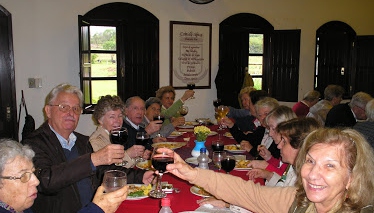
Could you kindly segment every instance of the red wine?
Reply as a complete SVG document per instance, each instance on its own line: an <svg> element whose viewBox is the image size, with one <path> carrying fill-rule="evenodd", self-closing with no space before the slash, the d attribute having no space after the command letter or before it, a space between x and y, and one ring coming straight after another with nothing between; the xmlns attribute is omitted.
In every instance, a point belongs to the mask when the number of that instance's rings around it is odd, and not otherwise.
<svg viewBox="0 0 374 213"><path fill-rule="evenodd" d="M228 172L232 171L235 167L236 162L235 161L234 159L226 159L228 158L221 160L221 167L224 171Z"/></svg>
<svg viewBox="0 0 374 213"><path fill-rule="evenodd" d="M174 162L174 159L171 157L153 157L152 159L152 163L153 167L161 173L163 173L166 171L166 167L169 163L170 164Z"/></svg>
<svg viewBox="0 0 374 213"><path fill-rule="evenodd" d="M141 138L136 138L136 142L135 143L136 145L140 145L145 146L147 144L148 140L148 138L143 138L139 137Z"/></svg>
<svg viewBox="0 0 374 213"><path fill-rule="evenodd" d="M222 99L216 99L218 100L214 100L213 103L214 107L218 107L218 106L222 105L221 100Z"/></svg>
<svg viewBox="0 0 374 213"><path fill-rule="evenodd" d="M110 137L111 142L114 144L126 145L128 136L127 132L125 132L113 131L115 132L111 132Z"/></svg>
<svg viewBox="0 0 374 213"><path fill-rule="evenodd" d="M193 90L195 88L195 84L193 83L189 83L188 82L187 87L189 90Z"/></svg>
<svg viewBox="0 0 374 213"><path fill-rule="evenodd" d="M217 144L212 144L211 146L214 152L215 151L223 151L224 149L224 145L222 144L223 145Z"/></svg>
<svg viewBox="0 0 374 213"><path fill-rule="evenodd" d="M184 116L187 115L188 112L184 111L182 111L181 110L180 115Z"/></svg>
<svg viewBox="0 0 374 213"><path fill-rule="evenodd" d="M163 123L165 118L163 116L159 115L156 116L155 115L153 119L154 121L161 120Z"/></svg>

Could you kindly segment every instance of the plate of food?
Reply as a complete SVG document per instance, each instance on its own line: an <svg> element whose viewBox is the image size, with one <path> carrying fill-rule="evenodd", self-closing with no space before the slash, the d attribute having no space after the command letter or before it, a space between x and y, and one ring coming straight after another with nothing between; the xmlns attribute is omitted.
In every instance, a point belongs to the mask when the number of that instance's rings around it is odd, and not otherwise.
<svg viewBox="0 0 374 213"><path fill-rule="evenodd" d="M182 147L186 145L186 142L160 142L156 143L153 143L152 146L153 148L164 147L171 149L177 149Z"/></svg>
<svg viewBox="0 0 374 213"><path fill-rule="evenodd" d="M173 131L169 136L166 137L169 138L174 138L180 136L184 134L184 132L177 131Z"/></svg>
<svg viewBox="0 0 374 213"><path fill-rule="evenodd" d="M128 192L128 196L127 196L126 200L138 200L142 199L147 198L149 193L152 189L152 185L150 184L147 185L143 184L128 184L129 188Z"/></svg>
<svg viewBox="0 0 374 213"><path fill-rule="evenodd" d="M242 149L241 149L239 145L231 144L233 145L226 145L224 146L224 150L232 153L244 153L247 151Z"/></svg>
<svg viewBox="0 0 374 213"><path fill-rule="evenodd" d="M232 139L234 138L230 132L225 132L224 135L226 137Z"/></svg>
<svg viewBox="0 0 374 213"><path fill-rule="evenodd" d="M251 160L236 160L236 164L234 168L234 170L249 170L253 168L247 167L247 166L250 161Z"/></svg>
<svg viewBox="0 0 374 213"><path fill-rule="evenodd" d="M152 164L151 160L143 160L145 161L138 162L136 165L137 168L144 170L155 170L152 168Z"/></svg>
<svg viewBox="0 0 374 213"><path fill-rule="evenodd" d="M207 135L209 136L213 136L219 134L217 132L213 131L212 131Z"/></svg>
<svg viewBox="0 0 374 213"><path fill-rule="evenodd" d="M185 159L186 162L191 164L198 165L197 157L192 157ZM208 163L212 162L212 161L209 157L209 159Z"/></svg>
<svg viewBox="0 0 374 213"><path fill-rule="evenodd" d="M191 187L190 190L191 193L197 195L197 196L206 197L211 197L212 195L208 192L204 190L205 189L199 186L194 185L194 186Z"/></svg>
<svg viewBox="0 0 374 213"><path fill-rule="evenodd" d="M193 121L186 121L184 125L180 125L176 127L183 128L187 128L188 129L193 128L200 123Z"/></svg>

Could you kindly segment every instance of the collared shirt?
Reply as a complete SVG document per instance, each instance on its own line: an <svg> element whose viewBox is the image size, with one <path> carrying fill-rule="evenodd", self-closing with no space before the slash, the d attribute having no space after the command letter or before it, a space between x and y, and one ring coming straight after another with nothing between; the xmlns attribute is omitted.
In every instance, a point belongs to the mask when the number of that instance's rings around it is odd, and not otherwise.
<svg viewBox="0 0 374 213"><path fill-rule="evenodd" d="M139 130L139 125L137 125L132 122L127 118L129 117L126 117L126 119L130 124L131 126L137 130Z"/></svg>
<svg viewBox="0 0 374 213"><path fill-rule="evenodd" d="M67 149L68 149L70 152L73 146L74 146L77 139L77 138L73 132L69 135L69 141L67 140L58 133L49 125L50 129L55 133L62 147L62 148Z"/></svg>

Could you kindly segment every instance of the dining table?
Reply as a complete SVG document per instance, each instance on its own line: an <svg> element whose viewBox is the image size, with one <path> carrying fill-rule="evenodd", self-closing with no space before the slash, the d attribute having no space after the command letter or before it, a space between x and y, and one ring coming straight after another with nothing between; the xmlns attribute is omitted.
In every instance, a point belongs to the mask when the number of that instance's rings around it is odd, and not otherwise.
<svg viewBox="0 0 374 213"><path fill-rule="evenodd" d="M169 173L165 173L162 178L162 182L165 183L172 184L174 189L172 193L166 193L171 202L171 209L175 212L193 211L199 207L197 201L204 198L202 194L197 193L193 189L194 185ZM161 199L159 199L148 197L137 200L127 199L120 205L116 212L117 213L158 213L161 207ZM176 128L176 130L179 134L167 138L169 142L176 142L185 143L185 145L174 150L177 153L184 159L192 158L191 152L195 145L195 137L193 131L193 126L181 126ZM219 139L223 141L225 145L238 144L228 133L230 131L226 128L220 130L218 125L206 125L211 130L211 134L206 139L205 145L209 153L209 157L211 160L213 152L211 146L212 141ZM235 169L228 174L243 178L244 180L248 180L246 174L248 170L237 170ZM229 153L233 155L245 155L246 160L251 160L254 158L247 152L242 152L238 153ZM224 173L224 171L216 168L213 162L208 163L210 171L211 170ZM263 185L264 183L263 179L257 179L254 181ZM198 166L191 163L192 168ZM139 168L133 167L136 169L141 169Z"/></svg>

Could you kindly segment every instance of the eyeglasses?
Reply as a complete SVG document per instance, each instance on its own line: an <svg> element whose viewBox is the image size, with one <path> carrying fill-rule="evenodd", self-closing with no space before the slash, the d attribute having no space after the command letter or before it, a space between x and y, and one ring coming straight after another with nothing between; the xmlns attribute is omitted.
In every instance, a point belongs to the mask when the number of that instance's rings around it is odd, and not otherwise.
<svg viewBox="0 0 374 213"><path fill-rule="evenodd" d="M10 176L0 176L0 178L5 179L14 180L21 179L19 180L23 183L27 183L31 178L31 176L33 173L31 172L27 172L23 173L20 177Z"/></svg>
<svg viewBox="0 0 374 213"><path fill-rule="evenodd" d="M58 106L60 111L65 113L70 111L70 109L77 115L81 114L82 112L82 108L79 106L74 106L72 107L68 105L62 104L58 104L60 105L48 105L51 106Z"/></svg>

